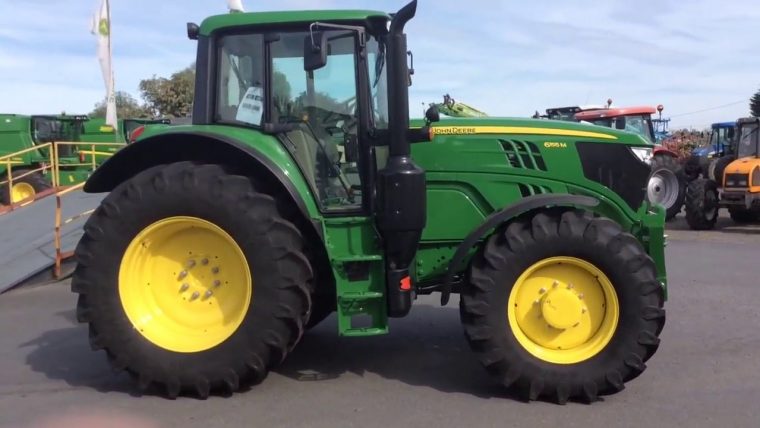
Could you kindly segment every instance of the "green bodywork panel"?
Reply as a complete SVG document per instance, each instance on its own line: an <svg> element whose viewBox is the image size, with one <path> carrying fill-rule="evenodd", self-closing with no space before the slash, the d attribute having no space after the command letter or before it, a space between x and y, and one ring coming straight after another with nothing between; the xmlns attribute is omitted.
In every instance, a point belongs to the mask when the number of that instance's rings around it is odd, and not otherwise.
<svg viewBox="0 0 760 428"><path fill-rule="evenodd" d="M639 136L606 128L565 122L525 119L469 118L445 120L434 124L435 135L432 141L414 144L411 152L416 163L426 170L427 188L427 222L411 273L417 284L435 284L440 282L457 247L491 213L515 203L528 194L560 193L593 196L601 202L592 210L617 222L641 241L655 262L661 282L666 287L664 256L664 211L659 207L650 207L645 203L634 209L612 190L585 177L575 144L579 141L651 147L650 143ZM294 158L278 139L249 128L226 126L177 126L169 129L153 128L142 137L159 135L166 132L197 132L222 136L250 146L272 161L291 182L304 201L308 215L321 228L336 285L339 329L342 334L354 336L380 334L387 331L384 264L382 248L371 217L361 213L340 217L322 215L313 192ZM534 144L538 151L526 154L517 147L516 156L509 157L515 141ZM357 327L352 321L358 315L369 315L368 323ZM360 276L351 278L350 269L356 265L364 266ZM413 121L412 126L421 127L422 121Z"/></svg>
<svg viewBox="0 0 760 428"><path fill-rule="evenodd" d="M200 35L207 36L219 29L227 29L242 26L264 25L288 23L334 22L347 21L361 21L370 18L391 19L385 12L366 10L311 10L309 11L285 11L269 12L235 13L213 16L204 20L200 27Z"/></svg>
<svg viewBox="0 0 760 428"><path fill-rule="evenodd" d="M114 130L113 127L106 125L104 118L94 118L84 123L84 131L81 136L81 141L85 142L108 143L116 143L125 144L129 132L142 125L151 126L160 126L165 127L170 126L162 120L142 119L134 119L130 118L122 119L118 119L118 130Z"/></svg>

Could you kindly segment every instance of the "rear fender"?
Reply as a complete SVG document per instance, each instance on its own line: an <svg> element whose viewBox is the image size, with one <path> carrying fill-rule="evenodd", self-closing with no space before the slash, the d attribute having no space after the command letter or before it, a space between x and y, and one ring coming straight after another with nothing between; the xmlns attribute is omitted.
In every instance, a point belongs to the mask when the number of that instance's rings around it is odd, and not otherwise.
<svg viewBox="0 0 760 428"><path fill-rule="evenodd" d="M268 185L273 185L279 196L282 192L289 197L300 212L306 219L318 217L318 210L307 184L300 173L294 173L281 163L294 164L285 152L278 155L286 158L274 160L259 150L232 138L217 134L198 132L171 132L146 138L126 146L96 169L85 185L84 191L88 193L110 192L123 182L128 180L143 171L154 166L183 161L197 161L203 163L215 163L227 166L245 175L251 176Z"/></svg>

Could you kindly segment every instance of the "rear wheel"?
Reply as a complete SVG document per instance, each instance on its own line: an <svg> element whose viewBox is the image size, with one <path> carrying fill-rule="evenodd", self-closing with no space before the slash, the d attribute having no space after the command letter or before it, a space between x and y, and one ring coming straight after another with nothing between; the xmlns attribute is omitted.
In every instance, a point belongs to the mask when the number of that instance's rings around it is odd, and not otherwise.
<svg viewBox="0 0 760 428"><path fill-rule="evenodd" d="M86 224L85 233L76 250L78 264L71 287L79 296L77 312L79 321L89 323L90 344L96 349L105 349L113 367L131 372L143 389L156 384L171 398L185 392L193 392L204 399L215 390L234 392L243 384L262 380L270 368L280 363L301 337L310 308L309 284L312 279L311 267L303 252L303 239L296 227L282 217L273 198L257 189L248 178L231 174L219 166L183 162L148 169L116 188L103 202Z"/></svg>
<svg viewBox="0 0 760 428"><path fill-rule="evenodd" d="M686 218L687 222L691 229L696 230L708 230L714 227L718 217L719 209L719 196L717 186L714 180L702 179L698 179L691 182L687 187L685 204Z"/></svg>
<svg viewBox="0 0 760 428"><path fill-rule="evenodd" d="M35 172L23 177L13 180L13 185L9 191L7 183L3 184L0 190L0 203L5 204L18 203L28 199L34 198L38 194L53 187L50 183L42 174ZM24 170L19 170L13 175L18 176L28 173Z"/></svg>
<svg viewBox="0 0 760 428"><path fill-rule="evenodd" d="M553 210L530 215L514 221L490 237L474 258L469 273L469 285L461 294L460 312L467 339L484 366L499 382L530 400L545 397L564 403L571 398L594 402L600 394L622 391L625 383L644 371L646 362L656 351L665 319L663 290L656 278L654 263L637 240L612 221L577 210Z"/></svg>
<svg viewBox="0 0 760 428"><path fill-rule="evenodd" d="M648 200L652 203L662 205L666 210L666 221L674 218L682 209L685 193L685 181L682 175L680 166L672 156L660 154L653 158L652 172L649 179L647 187L647 194Z"/></svg>

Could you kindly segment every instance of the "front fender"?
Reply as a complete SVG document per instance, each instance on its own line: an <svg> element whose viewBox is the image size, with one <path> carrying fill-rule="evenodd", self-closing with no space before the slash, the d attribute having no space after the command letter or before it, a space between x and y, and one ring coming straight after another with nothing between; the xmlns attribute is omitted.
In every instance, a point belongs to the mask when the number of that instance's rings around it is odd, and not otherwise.
<svg viewBox="0 0 760 428"><path fill-rule="evenodd" d="M529 211L548 206L583 206L591 208L595 207L599 204L599 200L593 197L567 194L543 194L526 197L500 210L495 211L490 215L460 243L448 266L442 289L441 304L444 305L448 303L454 274L472 247L483 238L486 232L509 220Z"/></svg>

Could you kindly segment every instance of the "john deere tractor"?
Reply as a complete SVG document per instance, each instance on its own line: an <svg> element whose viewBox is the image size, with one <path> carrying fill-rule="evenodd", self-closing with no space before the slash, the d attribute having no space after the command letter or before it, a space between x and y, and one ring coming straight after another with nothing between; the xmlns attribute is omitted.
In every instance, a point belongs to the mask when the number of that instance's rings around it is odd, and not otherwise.
<svg viewBox="0 0 760 428"><path fill-rule="evenodd" d="M686 219L691 228L697 230L711 229L715 226L720 208L727 208L732 220L737 223L743 223L760 221L760 118L752 117L737 120L737 137L730 153L719 159L714 170L719 182L710 178L702 178L692 181L687 188L686 205Z"/></svg>
<svg viewBox="0 0 760 428"><path fill-rule="evenodd" d="M291 352L307 330L335 311L339 335L358 337L388 334L388 318L408 315L417 296L439 292L444 305L457 292L464 333L476 356L497 382L529 399L595 401L600 394L614 393L642 373L658 346L665 319L666 276L663 246L664 209L645 202L651 145L640 136L595 126L529 119L457 118L442 121L433 108L421 120L410 121L408 95L410 76L404 27L417 11L415 0L393 15L369 10L238 13L209 17L201 25L189 24L187 33L198 45L196 90L192 125L152 129L104 163L85 184L86 192L110 192L88 221L76 252L78 264L71 287L78 296L77 319L88 324L91 346L105 350L113 367L129 372L140 386L174 397L186 393L205 398L215 392L231 393L261 380Z"/></svg>

